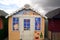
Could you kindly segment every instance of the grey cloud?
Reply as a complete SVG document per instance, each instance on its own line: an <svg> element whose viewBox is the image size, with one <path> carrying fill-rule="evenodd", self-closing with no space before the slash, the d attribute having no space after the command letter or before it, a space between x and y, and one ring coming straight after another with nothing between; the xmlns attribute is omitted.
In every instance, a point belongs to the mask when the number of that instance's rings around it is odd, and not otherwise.
<svg viewBox="0 0 60 40"><path fill-rule="evenodd" d="M46 3L48 4L44 4L47 6L56 7L60 7L60 0L50 0Z"/></svg>
<svg viewBox="0 0 60 40"><path fill-rule="evenodd" d="M46 12L48 12L57 8L60 8L60 0L31 0L33 4L33 5L37 5L38 3L38 6L43 8Z"/></svg>

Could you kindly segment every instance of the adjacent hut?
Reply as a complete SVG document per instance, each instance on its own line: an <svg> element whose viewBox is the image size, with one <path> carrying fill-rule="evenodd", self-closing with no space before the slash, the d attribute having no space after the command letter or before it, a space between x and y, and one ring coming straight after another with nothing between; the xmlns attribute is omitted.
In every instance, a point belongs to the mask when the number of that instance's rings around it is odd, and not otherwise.
<svg viewBox="0 0 60 40"><path fill-rule="evenodd" d="M9 35L8 33L9 37L8 40L44 40L44 31L45 27L44 29L45 25L45 21L44 17L40 15L41 14L35 11L37 10L32 9L29 5L25 5L23 8L18 10L11 15L9 16L8 23L8 31Z"/></svg>
<svg viewBox="0 0 60 40"><path fill-rule="evenodd" d="M47 13L46 15L48 18L48 38L51 40L60 40L60 8L53 10Z"/></svg>
<svg viewBox="0 0 60 40"><path fill-rule="evenodd" d="M8 19L5 18L6 14L7 16L8 14L2 10L0 10L0 40L2 40L7 37L8 33L7 28L8 30L7 26L9 25L7 25L8 23Z"/></svg>

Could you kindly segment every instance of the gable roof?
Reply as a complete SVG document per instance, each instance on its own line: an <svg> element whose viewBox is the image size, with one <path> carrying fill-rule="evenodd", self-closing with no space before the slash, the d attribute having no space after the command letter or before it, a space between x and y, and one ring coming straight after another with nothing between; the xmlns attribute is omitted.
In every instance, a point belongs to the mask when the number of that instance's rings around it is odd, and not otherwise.
<svg viewBox="0 0 60 40"><path fill-rule="evenodd" d="M31 9L27 9L23 8L25 9L19 10L15 13L13 15L17 14L22 11L31 11L37 13L39 16L40 14Z"/></svg>
<svg viewBox="0 0 60 40"><path fill-rule="evenodd" d="M0 16L7 16L8 14L2 10L0 10Z"/></svg>
<svg viewBox="0 0 60 40"><path fill-rule="evenodd" d="M56 9L51 11L46 14L46 15L48 18L52 18L57 15L60 14L60 8L58 8Z"/></svg>
<svg viewBox="0 0 60 40"><path fill-rule="evenodd" d="M18 13L16 12L19 12L23 10L29 10L34 12L43 17L45 17L41 15L40 12L39 12L33 8L31 7L26 8L28 7L26 7L22 7L24 8L21 8L17 10L13 13L10 15L7 16L12 16L16 14Z"/></svg>

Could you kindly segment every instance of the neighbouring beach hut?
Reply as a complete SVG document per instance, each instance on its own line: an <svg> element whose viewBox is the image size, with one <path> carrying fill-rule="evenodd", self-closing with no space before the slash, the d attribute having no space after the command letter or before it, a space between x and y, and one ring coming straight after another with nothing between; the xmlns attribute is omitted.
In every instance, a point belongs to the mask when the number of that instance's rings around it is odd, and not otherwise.
<svg viewBox="0 0 60 40"><path fill-rule="evenodd" d="M47 13L46 15L48 18L48 38L51 40L60 40L60 8L53 10Z"/></svg>
<svg viewBox="0 0 60 40"><path fill-rule="evenodd" d="M44 33L45 25L45 21L44 17L40 15L41 14L35 11L37 10L32 9L29 5L25 5L23 8L18 10L8 17L8 31L9 35L8 33L9 37L8 40L44 40Z"/></svg>
<svg viewBox="0 0 60 40"><path fill-rule="evenodd" d="M8 26L8 19L4 17L8 15L7 13L2 10L0 10L0 40L2 40L7 37L8 33L7 29L8 30L8 28L7 28Z"/></svg>

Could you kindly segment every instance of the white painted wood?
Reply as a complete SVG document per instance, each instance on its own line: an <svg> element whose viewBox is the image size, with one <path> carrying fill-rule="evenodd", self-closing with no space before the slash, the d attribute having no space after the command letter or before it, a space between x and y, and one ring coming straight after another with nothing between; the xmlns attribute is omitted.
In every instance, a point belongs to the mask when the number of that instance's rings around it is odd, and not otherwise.
<svg viewBox="0 0 60 40"><path fill-rule="evenodd" d="M34 37L33 33L34 35L34 27L35 29L34 24L34 17L30 17L24 16L25 17L20 17L20 38L23 40L33 40L33 35ZM30 30L24 30L24 19L30 19Z"/></svg>
<svg viewBox="0 0 60 40"><path fill-rule="evenodd" d="M39 15L24 15L16 14L18 15L13 15L13 17L42 17Z"/></svg>

